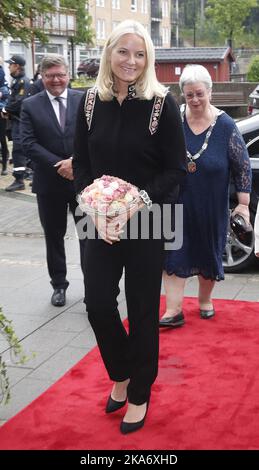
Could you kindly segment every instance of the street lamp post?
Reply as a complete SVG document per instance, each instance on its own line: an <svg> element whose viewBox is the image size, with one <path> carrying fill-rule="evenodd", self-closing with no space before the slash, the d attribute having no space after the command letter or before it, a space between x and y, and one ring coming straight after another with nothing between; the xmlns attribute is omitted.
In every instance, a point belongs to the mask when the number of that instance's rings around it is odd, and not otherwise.
<svg viewBox="0 0 259 470"><path fill-rule="evenodd" d="M196 47L196 0L193 0L193 47Z"/></svg>

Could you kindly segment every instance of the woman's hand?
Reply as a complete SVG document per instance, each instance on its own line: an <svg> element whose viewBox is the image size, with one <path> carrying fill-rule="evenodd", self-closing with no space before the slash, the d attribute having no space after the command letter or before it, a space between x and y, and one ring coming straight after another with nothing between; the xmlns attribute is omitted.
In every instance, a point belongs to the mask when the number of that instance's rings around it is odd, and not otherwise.
<svg viewBox="0 0 259 470"><path fill-rule="evenodd" d="M247 205L241 204L239 203L235 208L233 212L232 213L233 216L237 214L241 215L243 217L247 224L248 226L250 223L250 219L249 206Z"/></svg>
<svg viewBox="0 0 259 470"><path fill-rule="evenodd" d="M90 214L91 217L98 233L101 238L106 242L111 245L116 242L120 241L120 236L123 232L123 230L121 230L119 225L112 222L112 218L103 216L96 214Z"/></svg>
<svg viewBox="0 0 259 470"><path fill-rule="evenodd" d="M129 219L145 205L141 199L138 201L132 206L124 213L122 213L117 216L110 218L109 225L108 229L109 228L110 232L114 234L114 236L118 235L120 239L120 235L124 232L123 228ZM115 240L115 241L119 241L119 240Z"/></svg>
<svg viewBox="0 0 259 470"><path fill-rule="evenodd" d="M112 244L120 241L120 237L124 232L123 228L129 219L140 209L145 205L141 200L138 202L124 213L119 214L118 216L110 217L101 216L96 214L91 216L92 219L98 233L103 240L108 243L112 245Z"/></svg>

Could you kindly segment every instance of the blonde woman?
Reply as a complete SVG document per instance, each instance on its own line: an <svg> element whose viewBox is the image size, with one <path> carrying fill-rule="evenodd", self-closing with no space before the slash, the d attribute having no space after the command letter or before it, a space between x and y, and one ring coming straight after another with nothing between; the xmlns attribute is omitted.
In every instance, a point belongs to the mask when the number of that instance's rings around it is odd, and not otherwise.
<svg viewBox="0 0 259 470"><path fill-rule="evenodd" d="M145 210L153 204L161 205L186 174L186 154L181 120L177 105L164 86L157 81L154 64L154 49L149 34L139 22L125 21L115 28L104 47L95 88L87 92L79 110L75 142L75 154L73 162L75 187L78 192L104 174L122 178L140 189L139 201L129 217L141 209ZM108 224L106 233L96 222L99 239L88 239L85 263L85 295L89 320L94 330L104 363L110 377L114 384L106 406L106 412L110 413L118 410L128 403L128 407L120 428L123 434L139 430L144 424L152 386L157 376L158 362L158 319L160 292L163 263L163 239L157 238L141 239L141 226L136 239L120 239L124 221L118 219L116 224ZM128 310L129 330L128 335L121 321L117 308L118 284L125 269L125 292ZM148 217L151 224L151 210Z"/></svg>

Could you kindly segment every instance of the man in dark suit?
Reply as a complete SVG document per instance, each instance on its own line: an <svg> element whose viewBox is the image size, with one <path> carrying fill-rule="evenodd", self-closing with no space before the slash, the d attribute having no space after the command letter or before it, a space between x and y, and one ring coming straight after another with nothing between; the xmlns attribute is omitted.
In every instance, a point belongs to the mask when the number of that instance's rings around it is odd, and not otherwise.
<svg viewBox="0 0 259 470"><path fill-rule="evenodd" d="M55 306L64 306L66 301L66 290L69 284L66 278L67 273L64 242L67 225L67 212L69 207L76 223L79 218L75 213L77 206L73 184L73 173L72 166L73 144L78 105L82 97L82 92L68 89L69 77L68 66L62 55L52 55L43 57L41 65L42 78L45 90L24 100L22 108L20 129L22 146L27 157L33 161L34 167L34 173L32 191L36 193L40 220L45 233L48 269L54 291L50 302ZM83 263L84 240L80 240L81 268Z"/></svg>

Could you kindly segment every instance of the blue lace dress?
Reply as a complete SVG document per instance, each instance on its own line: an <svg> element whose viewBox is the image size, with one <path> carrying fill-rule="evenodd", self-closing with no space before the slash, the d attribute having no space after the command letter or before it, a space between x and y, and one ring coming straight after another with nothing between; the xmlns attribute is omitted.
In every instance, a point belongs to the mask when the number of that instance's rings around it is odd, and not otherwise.
<svg viewBox="0 0 259 470"><path fill-rule="evenodd" d="M196 172L188 173L180 190L178 203L183 203L183 244L181 249L166 252L165 270L169 275L174 274L180 277L185 278L195 275L201 275L206 279L219 281L225 278L222 263L222 256L226 241L228 222L228 198L230 174L233 178L236 192L251 192L251 173L249 157L243 140L234 122L226 113L222 113L218 117L209 140L207 148L195 162L197 166ZM184 128L187 147L190 153L194 155L199 151L204 142L207 130L196 136L189 127L184 117Z"/></svg>

